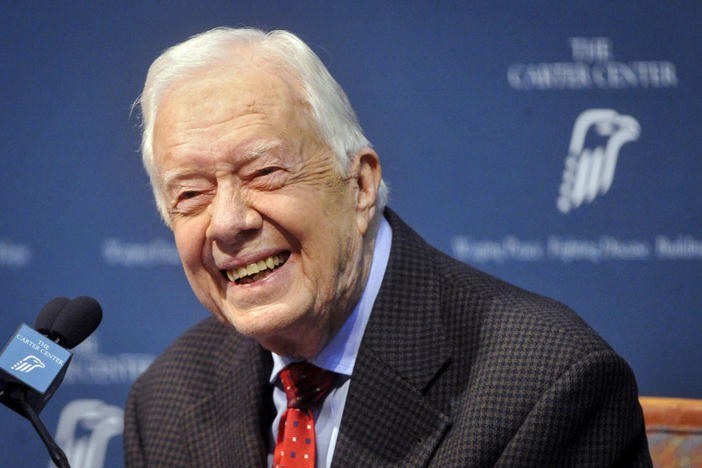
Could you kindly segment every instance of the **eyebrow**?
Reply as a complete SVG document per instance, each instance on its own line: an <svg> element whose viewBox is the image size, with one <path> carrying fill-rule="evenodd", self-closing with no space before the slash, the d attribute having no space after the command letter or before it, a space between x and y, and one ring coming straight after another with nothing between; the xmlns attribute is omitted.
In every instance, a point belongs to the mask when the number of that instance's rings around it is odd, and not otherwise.
<svg viewBox="0 0 702 468"><path fill-rule="evenodd" d="M195 173L192 169L186 168L176 168L168 171L163 174L163 183L164 191L167 192L171 190L175 184L175 181L179 179L184 178Z"/></svg>
<svg viewBox="0 0 702 468"><path fill-rule="evenodd" d="M248 160L255 158L265 153L269 152L274 148L281 146L281 141L277 140L259 141L253 145L242 152L245 159Z"/></svg>
<svg viewBox="0 0 702 468"><path fill-rule="evenodd" d="M276 139L274 140L260 141L245 144L245 149L238 151L235 148L235 152L239 152L239 158L243 164L257 158L264 154L269 153L272 149L282 146L281 140ZM166 171L163 175L163 186L166 191L171 190L176 180L197 174L197 171L186 167L184 168L176 168Z"/></svg>

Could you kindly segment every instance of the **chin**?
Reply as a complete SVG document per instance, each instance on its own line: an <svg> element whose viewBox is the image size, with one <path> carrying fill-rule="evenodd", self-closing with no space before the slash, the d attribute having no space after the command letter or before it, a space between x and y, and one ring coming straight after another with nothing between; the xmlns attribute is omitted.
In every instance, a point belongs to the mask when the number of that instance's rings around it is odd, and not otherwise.
<svg viewBox="0 0 702 468"><path fill-rule="evenodd" d="M268 306L261 310L245 311L225 311L223 315L224 320L242 334L254 338L260 342L269 337L284 334L294 327L303 320L303 314L297 314L280 307Z"/></svg>

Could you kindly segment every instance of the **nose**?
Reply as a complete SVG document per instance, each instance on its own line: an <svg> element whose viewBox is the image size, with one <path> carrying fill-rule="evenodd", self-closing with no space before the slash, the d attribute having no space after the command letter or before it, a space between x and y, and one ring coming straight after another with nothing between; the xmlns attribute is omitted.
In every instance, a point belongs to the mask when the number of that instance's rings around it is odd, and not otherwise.
<svg viewBox="0 0 702 468"><path fill-rule="evenodd" d="M210 207L211 215L210 222L206 234L208 238L221 246L233 245L249 236L262 227L262 216L251 204L246 195L236 188L227 183L219 187Z"/></svg>

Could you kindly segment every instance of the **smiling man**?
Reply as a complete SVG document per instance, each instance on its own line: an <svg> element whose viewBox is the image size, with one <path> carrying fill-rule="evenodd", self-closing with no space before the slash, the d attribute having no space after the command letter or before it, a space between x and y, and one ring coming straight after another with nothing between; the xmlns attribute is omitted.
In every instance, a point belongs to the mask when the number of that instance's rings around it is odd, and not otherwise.
<svg viewBox="0 0 702 468"><path fill-rule="evenodd" d="M157 113L154 128L155 168L162 186L165 208L189 282L203 304L222 320L248 336L254 337L266 348L281 355L313 358L343 323L358 300L368 274L374 236L367 234L375 213L375 200L380 180L378 156L368 147L361 149L344 172L340 171L332 150L316 134L303 99L304 91L298 80L280 78L265 61L248 56L252 52L245 49L229 57L236 72L194 71L192 76L168 90Z"/></svg>
<svg viewBox="0 0 702 468"><path fill-rule="evenodd" d="M198 298L214 315L180 337L135 384L126 406L125 455L127 466L445 466L645 465L650 464L634 378L627 364L566 306L524 291L457 262L430 248L386 206L387 196L378 156L364 136L344 93L311 50L290 32L217 28L167 50L151 66L140 102L144 120L143 157L161 215L172 230L188 281Z"/></svg>

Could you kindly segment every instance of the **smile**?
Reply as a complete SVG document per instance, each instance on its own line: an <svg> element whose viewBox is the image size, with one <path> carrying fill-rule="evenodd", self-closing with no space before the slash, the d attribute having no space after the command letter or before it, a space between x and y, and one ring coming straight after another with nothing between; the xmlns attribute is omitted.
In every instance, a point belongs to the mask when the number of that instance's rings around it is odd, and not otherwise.
<svg viewBox="0 0 702 468"><path fill-rule="evenodd" d="M290 256L290 252L286 252L274 255L239 268L225 271L226 276L229 280L238 284L245 284L253 282L263 278L284 264Z"/></svg>

